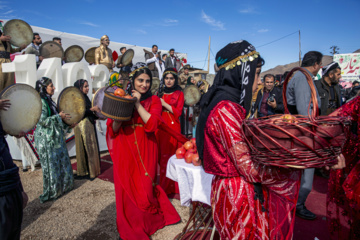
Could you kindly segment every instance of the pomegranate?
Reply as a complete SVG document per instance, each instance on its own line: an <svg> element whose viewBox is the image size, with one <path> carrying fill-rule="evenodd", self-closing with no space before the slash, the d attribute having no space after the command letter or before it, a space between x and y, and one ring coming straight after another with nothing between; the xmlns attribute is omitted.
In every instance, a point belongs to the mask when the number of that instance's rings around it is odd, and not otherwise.
<svg viewBox="0 0 360 240"><path fill-rule="evenodd" d="M194 166L200 166L201 164L201 160L200 162L199 155L197 154L193 154L192 157L192 162Z"/></svg>
<svg viewBox="0 0 360 240"><path fill-rule="evenodd" d="M196 138L192 138L191 141L193 144L195 148L196 146Z"/></svg>
<svg viewBox="0 0 360 240"><path fill-rule="evenodd" d="M193 153L191 152L186 152L185 155L185 162L188 163L192 163L192 159Z"/></svg>
<svg viewBox="0 0 360 240"><path fill-rule="evenodd" d="M183 146L186 150L192 149L194 146L192 142L191 141L187 141Z"/></svg>
<svg viewBox="0 0 360 240"><path fill-rule="evenodd" d="M194 149L190 149L186 151L194 154L198 153L197 152L197 150L193 148Z"/></svg>
<svg viewBox="0 0 360 240"><path fill-rule="evenodd" d="M183 159L185 156L186 150L182 147L181 147L177 149L176 152L176 158L179 159Z"/></svg>
<svg viewBox="0 0 360 240"><path fill-rule="evenodd" d="M121 97L125 96L125 91L123 89L119 88L117 88L114 93L115 96L120 96Z"/></svg>

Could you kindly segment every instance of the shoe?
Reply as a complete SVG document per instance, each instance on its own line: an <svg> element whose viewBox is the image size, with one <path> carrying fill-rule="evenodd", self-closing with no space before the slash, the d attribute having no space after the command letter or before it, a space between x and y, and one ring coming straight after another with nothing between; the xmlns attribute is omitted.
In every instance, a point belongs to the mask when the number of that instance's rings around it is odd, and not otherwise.
<svg viewBox="0 0 360 240"><path fill-rule="evenodd" d="M296 210L296 216L297 216L304 219L308 220L312 220L316 219L317 216L306 208L305 206L300 206L302 207L297 207Z"/></svg>
<svg viewBox="0 0 360 240"><path fill-rule="evenodd" d="M23 172L27 172L29 170L27 168L23 168L22 170Z"/></svg>

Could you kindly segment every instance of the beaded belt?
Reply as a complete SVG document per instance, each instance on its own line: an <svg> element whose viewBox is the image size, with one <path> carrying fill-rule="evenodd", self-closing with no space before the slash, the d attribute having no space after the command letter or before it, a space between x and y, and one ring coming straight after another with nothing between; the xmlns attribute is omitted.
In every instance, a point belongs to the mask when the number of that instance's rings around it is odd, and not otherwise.
<svg viewBox="0 0 360 240"><path fill-rule="evenodd" d="M120 126L124 128L127 127L143 127L143 124L128 124L126 125L125 125Z"/></svg>
<svg viewBox="0 0 360 240"><path fill-rule="evenodd" d="M10 59L10 52L2 51L0 51L0 58Z"/></svg>

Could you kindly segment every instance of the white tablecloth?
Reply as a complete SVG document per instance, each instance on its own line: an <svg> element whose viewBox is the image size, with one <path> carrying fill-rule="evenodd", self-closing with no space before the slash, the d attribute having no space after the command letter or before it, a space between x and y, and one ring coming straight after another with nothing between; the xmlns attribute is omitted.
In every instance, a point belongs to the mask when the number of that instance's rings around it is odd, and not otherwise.
<svg viewBox="0 0 360 240"><path fill-rule="evenodd" d="M211 190L211 186L213 175L205 172L202 166L194 166L193 164L189 164L184 161L184 159L177 159L174 154L169 160L167 166L166 176L174 181L178 182L180 194L180 200L182 206L190 206L191 201L196 201L211 205L210 200Z"/></svg>

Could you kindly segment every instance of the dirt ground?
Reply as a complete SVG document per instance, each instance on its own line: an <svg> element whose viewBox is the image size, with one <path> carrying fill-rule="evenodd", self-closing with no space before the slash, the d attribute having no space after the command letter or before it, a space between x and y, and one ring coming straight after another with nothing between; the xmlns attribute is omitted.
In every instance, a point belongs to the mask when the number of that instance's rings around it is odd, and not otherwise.
<svg viewBox="0 0 360 240"><path fill-rule="evenodd" d="M116 227L116 212L114 188L113 183L101 180L97 178L91 182L89 179L75 180L74 190L54 201L50 201L42 204L39 200L39 197L42 192L42 173L41 169L36 169L38 170L25 172L20 171L20 175L23 186L29 197L28 205L24 210L21 239L40 239L75 239L79 240L84 239L94 240L119 239ZM189 216L190 208L181 206L179 200L171 199L172 203L178 212L182 219L181 223L169 226L157 231L151 238L154 240L164 240L172 239L179 233L185 225ZM20 160L15 162L22 170ZM72 159L72 163L76 161Z"/></svg>

